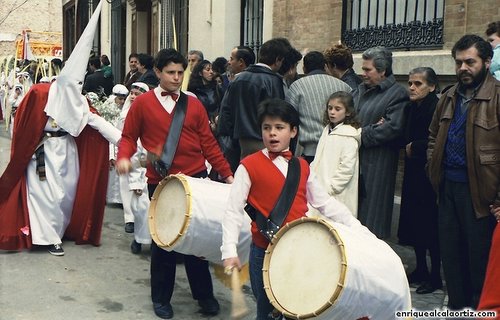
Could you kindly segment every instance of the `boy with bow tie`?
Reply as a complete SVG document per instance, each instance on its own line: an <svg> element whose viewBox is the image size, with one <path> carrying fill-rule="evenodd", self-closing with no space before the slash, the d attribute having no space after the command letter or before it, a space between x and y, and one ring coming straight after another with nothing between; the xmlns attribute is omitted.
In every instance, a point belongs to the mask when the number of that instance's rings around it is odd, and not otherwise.
<svg viewBox="0 0 500 320"><path fill-rule="evenodd" d="M244 219L244 208L247 203L255 209L257 215L262 215L267 219L274 207L286 182L290 160L292 155L289 149L291 139L297 135L299 123L299 116L297 112L289 103L279 99L270 99L260 103L258 118L261 128L263 141L265 148L243 159L236 172L223 222L223 242L221 250L225 268L241 268L241 264L236 247L240 230ZM297 191L294 197L289 210L281 226L306 215L308 203L328 218L351 227L361 228L364 232L368 232L350 212L346 206L329 196L315 176L310 170L308 163L300 157L299 162L300 171ZM265 293L262 272L264 255L269 242L265 235L260 232L256 221L252 218L252 242L249 260L251 287L257 302L257 320L266 320L273 309Z"/></svg>

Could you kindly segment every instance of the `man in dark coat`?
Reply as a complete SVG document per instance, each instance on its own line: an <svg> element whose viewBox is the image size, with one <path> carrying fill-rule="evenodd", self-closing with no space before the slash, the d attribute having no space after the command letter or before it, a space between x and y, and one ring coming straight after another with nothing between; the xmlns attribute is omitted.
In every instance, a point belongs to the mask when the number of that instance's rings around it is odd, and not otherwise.
<svg viewBox="0 0 500 320"><path fill-rule="evenodd" d="M231 84L226 93L227 97L227 104L234 109L234 138L239 139L241 150L241 158L242 158L263 148L261 133L257 119L257 106L260 102L269 98L285 98L283 83L281 76L277 73L282 65L286 55L292 48L288 40L283 38L277 38L266 41L262 46L259 53L259 63L249 66L245 71L241 72Z"/></svg>
<svg viewBox="0 0 500 320"><path fill-rule="evenodd" d="M105 77L102 69L101 68L101 62L99 57L94 57L89 60L89 67L92 73L87 76L84 83L83 90L85 93L92 92L99 94L105 93L104 95L108 96L112 93L112 89L114 85L112 77Z"/></svg>

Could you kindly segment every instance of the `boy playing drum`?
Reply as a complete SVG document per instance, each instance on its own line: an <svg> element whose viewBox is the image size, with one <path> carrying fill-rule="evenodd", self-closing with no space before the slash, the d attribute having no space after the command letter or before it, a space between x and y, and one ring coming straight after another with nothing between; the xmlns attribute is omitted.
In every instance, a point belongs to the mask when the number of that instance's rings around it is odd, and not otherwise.
<svg viewBox="0 0 500 320"><path fill-rule="evenodd" d="M258 120L261 126L263 142L266 148L243 159L235 174L228 205L223 221L223 242L221 250L225 268L242 268L236 247L241 227L244 220L244 208L247 203L252 206L261 214L267 218L274 207L285 183L289 161L293 155L289 149L291 139L297 135L299 123L299 116L296 110L288 103L279 99L271 99L262 102L259 106ZM360 232L369 232L350 212L346 206L328 195L315 175L310 171L308 163L303 159L299 159L300 167L300 174L297 192L293 199L290 209L282 225L305 216L308 209L307 204L319 210L321 214L332 220L350 227L360 228ZM262 272L264 255L269 242L265 236L261 233L255 221L252 221L252 241L249 260L251 287L257 302L257 320L269 319L269 314L274 310L265 293Z"/></svg>

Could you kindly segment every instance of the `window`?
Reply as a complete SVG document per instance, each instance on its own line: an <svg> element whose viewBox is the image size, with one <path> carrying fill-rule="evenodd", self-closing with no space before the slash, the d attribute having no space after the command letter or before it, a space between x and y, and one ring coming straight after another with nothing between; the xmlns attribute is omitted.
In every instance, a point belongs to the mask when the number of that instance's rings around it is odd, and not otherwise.
<svg viewBox="0 0 500 320"><path fill-rule="evenodd" d="M406 50L413 49L440 48L443 44L443 30L444 0L343 0L344 14L342 41L354 51L361 51L376 46L384 46L388 48Z"/></svg>
<svg viewBox="0 0 500 320"><path fill-rule="evenodd" d="M162 11L161 16L165 18L161 18L161 29L160 48L174 48L186 56L188 49L188 11L189 4L188 0L162 0Z"/></svg>
<svg viewBox="0 0 500 320"><path fill-rule="evenodd" d="M263 0L241 0L241 17L242 17L240 33L241 44L249 47L253 49L257 58L259 49L262 44L263 34Z"/></svg>

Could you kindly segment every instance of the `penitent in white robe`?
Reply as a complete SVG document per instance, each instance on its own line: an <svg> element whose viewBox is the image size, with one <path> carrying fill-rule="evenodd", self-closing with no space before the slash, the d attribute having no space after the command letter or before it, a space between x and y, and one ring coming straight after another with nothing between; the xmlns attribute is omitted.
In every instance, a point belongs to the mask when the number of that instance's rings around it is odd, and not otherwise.
<svg viewBox="0 0 500 320"><path fill-rule="evenodd" d="M75 140L70 134L60 137L51 137L44 140L45 167L46 180L40 180L36 170L36 159L34 154L26 170L28 199L28 206L32 243L39 245L49 245L62 243L62 238L71 219L79 175L79 167L78 152ZM122 133L96 114L89 114L88 125L99 131L108 141L117 144ZM49 131L63 130L55 124L50 116L44 130Z"/></svg>
<svg viewBox="0 0 500 320"><path fill-rule="evenodd" d="M73 205L75 199L77 183L79 176L79 165L77 147L74 139L70 134L60 137L51 137L45 140L44 144L46 180L40 180L36 170L36 159L34 155L30 161L27 170L28 207L32 237L32 243L39 245L48 245L62 243L61 239L70 221ZM51 124L52 120L50 117L45 127L45 131L56 131L62 129L56 126L54 129Z"/></svg>

